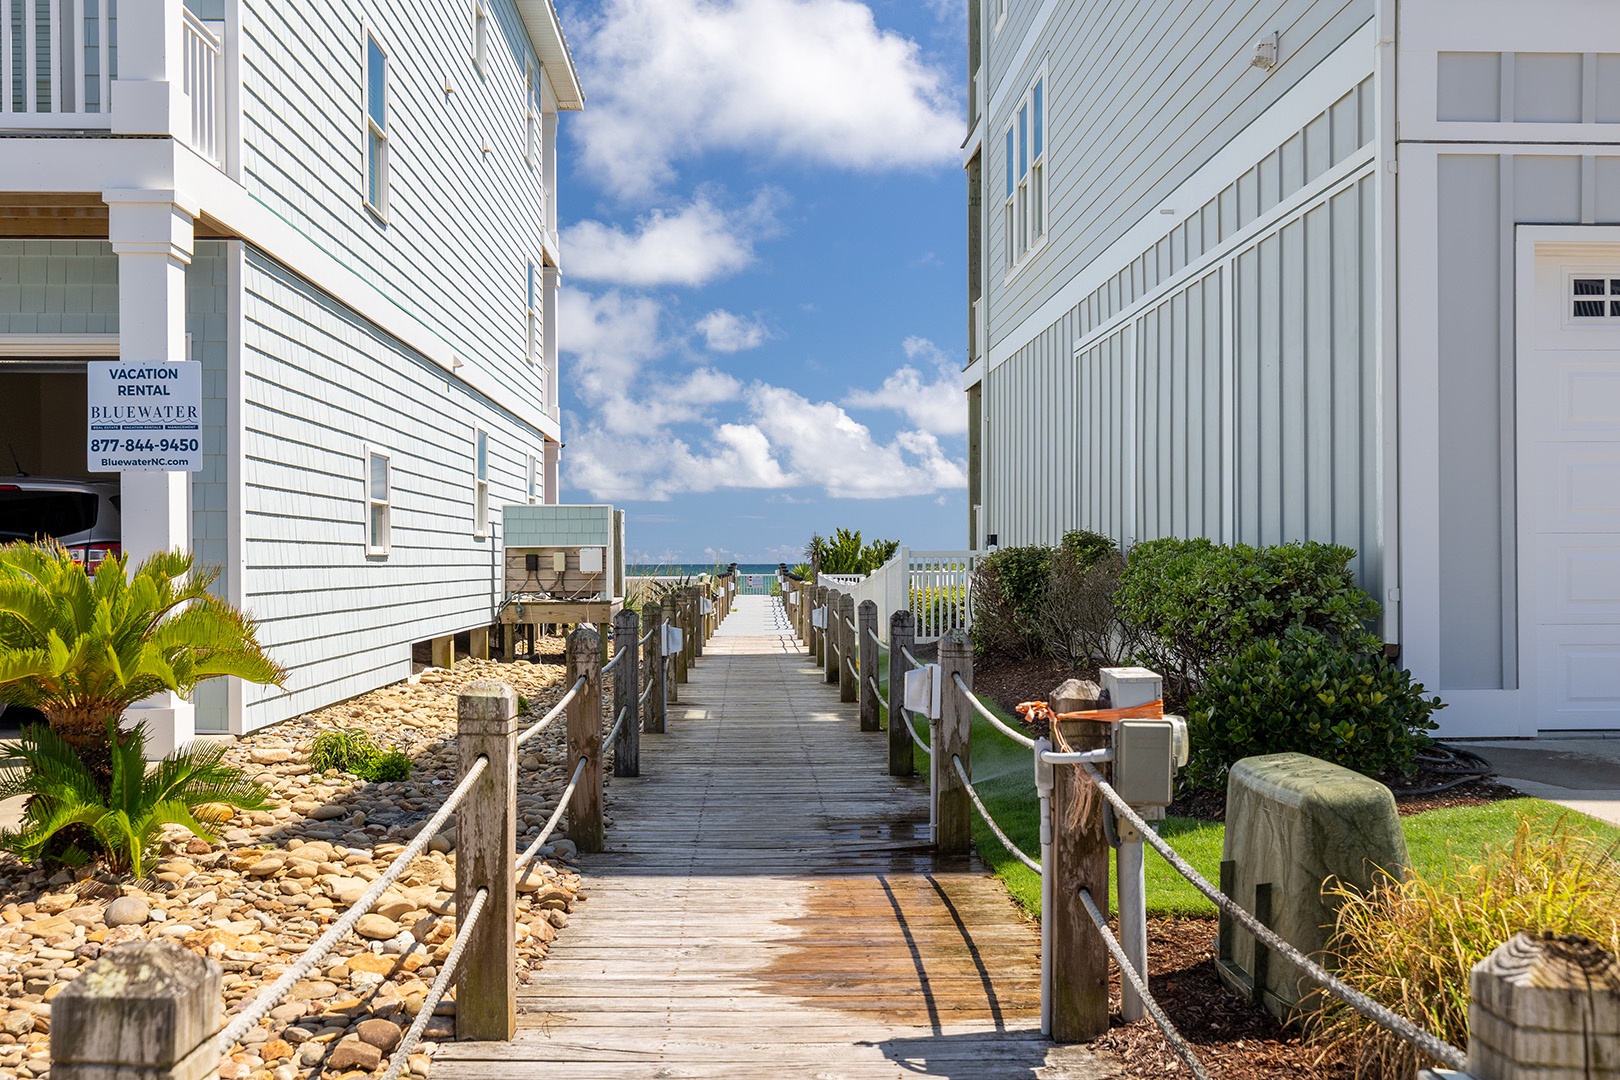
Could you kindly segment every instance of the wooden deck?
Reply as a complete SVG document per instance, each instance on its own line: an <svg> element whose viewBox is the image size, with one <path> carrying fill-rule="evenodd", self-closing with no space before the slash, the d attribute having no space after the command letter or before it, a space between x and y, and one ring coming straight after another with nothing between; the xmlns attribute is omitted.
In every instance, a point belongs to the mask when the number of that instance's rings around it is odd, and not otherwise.
<svg viewBox="0 0 1620 1080"><path fill-rule="evenodd" d="M792 638L773 633L769 598L748 596L707 650L671 711L668 735L642 737L642 777L611 782L606 853L582 859L589 889L540 974L520 995L519 1037L511 1044L461 1043L441 1046L434 1080L650 1080L654 1078L895 1078L915 1075L986 1080L1092 1078L1116 1074L1080 1047L1056 1047L1039 1035L1039 929L1016 909L999 882L976 865L937 866L927 847L926 781L887 777L884 735L859 733L854 705L840 705Z"/></svg>

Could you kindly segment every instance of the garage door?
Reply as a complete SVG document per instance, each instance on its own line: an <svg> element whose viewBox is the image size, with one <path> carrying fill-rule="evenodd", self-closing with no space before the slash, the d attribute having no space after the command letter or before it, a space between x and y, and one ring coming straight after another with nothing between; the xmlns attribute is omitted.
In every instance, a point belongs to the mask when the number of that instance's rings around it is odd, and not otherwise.
<svg viewBox="0 0 1620 1080"><path fill-rule="evenodd" d="M1534 296L1519 314L1527 321L1517 372L1521 637L1521 671L1539 730L1620 729L1620 248L1594 245L1589 253L1563 245L1550 254L1537 249Z"/></svg>

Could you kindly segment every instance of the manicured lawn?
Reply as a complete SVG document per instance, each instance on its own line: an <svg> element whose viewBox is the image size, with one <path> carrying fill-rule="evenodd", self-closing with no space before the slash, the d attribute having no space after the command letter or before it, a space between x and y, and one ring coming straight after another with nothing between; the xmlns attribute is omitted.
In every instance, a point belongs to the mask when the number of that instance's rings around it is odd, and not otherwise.
<svg viewBox="0 0 1620 1080"><path fill-rule="evenodd" d="M1434 810L1403 818L1412 868L1426 875L1444 867L1452 857L1475 861L1486 845L1510 845L1522 816L1547 829L1563 817L1568 828L1586 832L1605 845L1620 846L1620 830L1544 800L1522 798L1480 806ZM972 774L978 794L1007 835L1030 856L1039 859L1038 801L1034 785L1032 753L1008 739L976 715L971 732ZM1214 916L1215 908L1152 850L1146 857L1147 906L1150 914ZM1182 857L1212 882L1218 881L1225 825L1171 817L1160 823L1160 833ZM975 844L985 862L1004 880L1013 896L1032 914L1040 913L1040 877L1012 857L974 812L973 825ZM919 775L927 776L928 758L914 750ZM992 709L1015 729L1020 726L1014 717L994 705ZM927 723L918 719L912 726L926 740ZM887 662L879 675L887 696Z"/></svg>

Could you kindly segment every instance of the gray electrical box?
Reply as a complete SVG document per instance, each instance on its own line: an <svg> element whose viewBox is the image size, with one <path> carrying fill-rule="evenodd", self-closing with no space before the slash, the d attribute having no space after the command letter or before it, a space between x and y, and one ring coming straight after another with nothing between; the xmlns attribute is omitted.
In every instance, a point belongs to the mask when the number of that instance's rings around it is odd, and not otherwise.
<svg viewBox="0 0 1620 1080"><path fill-rule="evenodd" d="M1125 802L1134 807L1165 807L1173 801L1178 749L1177 724L1173 718L1158 719L1126 719L1118 722L1114 740L1113 785Z"/></svg>

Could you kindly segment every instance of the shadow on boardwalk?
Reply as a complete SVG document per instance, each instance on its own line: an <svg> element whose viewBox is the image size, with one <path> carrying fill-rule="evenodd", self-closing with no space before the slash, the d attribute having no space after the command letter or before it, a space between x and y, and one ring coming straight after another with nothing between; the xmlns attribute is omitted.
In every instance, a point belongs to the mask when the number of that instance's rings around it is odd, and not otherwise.
<svg viewBox="0 0 1620 1080"><path fill-rule="evenodd" d="M884 735L859 732L853 705L840 705L791 638L768 632L767 598L745 598L671 707L668 735L643 737L641 778L613 783L606 852L583 858L588 895L538 977L522 993L519 1038L511 1045L459 1043L442 1047L435 1080L515 1080L565 1075L572 1080L698 1077L894 1078L913 1075L998 1080L1085 1078L1115 1075L1081 1048L1057 1048L1039 1035L1039 932L977 863L936 864L928 845L927 780L888 777Z"/></svg>

